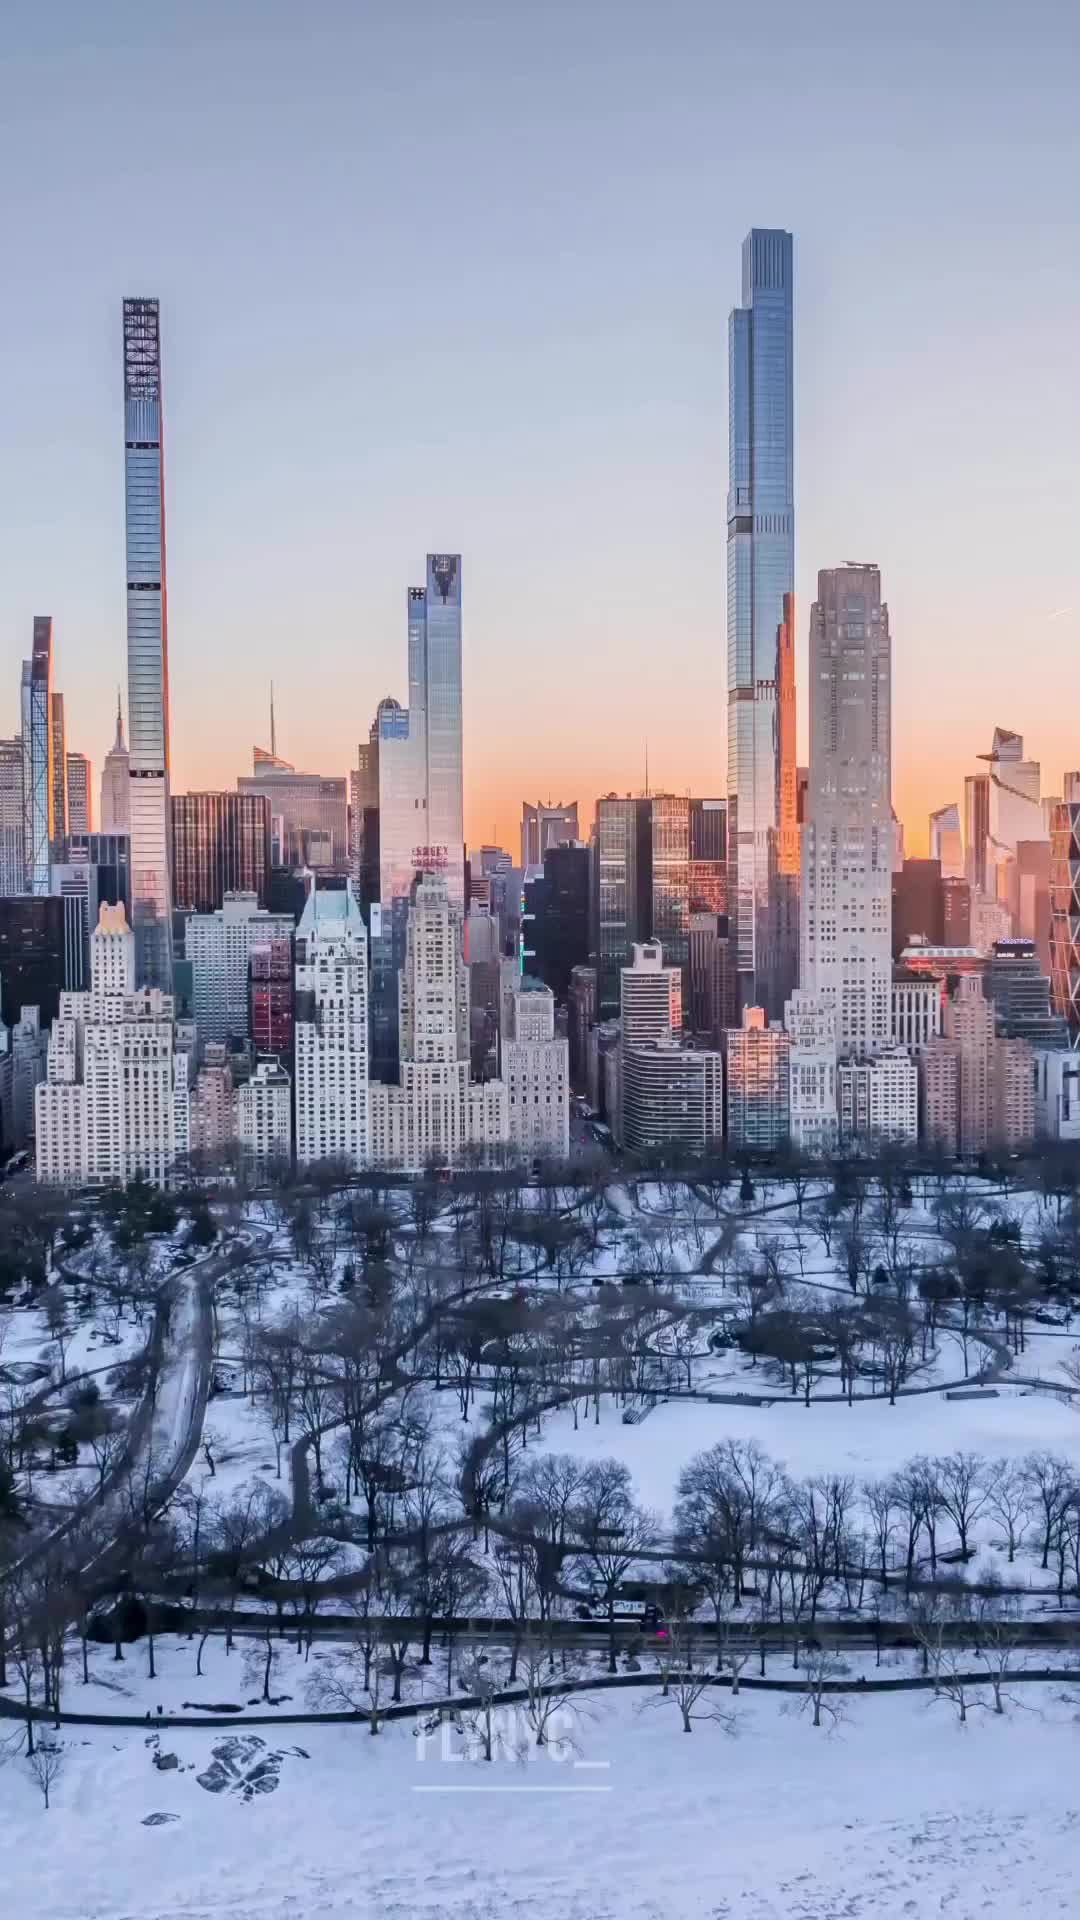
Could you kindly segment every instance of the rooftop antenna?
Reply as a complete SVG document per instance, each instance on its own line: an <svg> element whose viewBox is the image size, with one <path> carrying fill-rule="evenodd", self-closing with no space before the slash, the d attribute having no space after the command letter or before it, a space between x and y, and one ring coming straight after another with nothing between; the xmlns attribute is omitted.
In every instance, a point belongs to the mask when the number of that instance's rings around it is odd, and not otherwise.
<svg viewBox="0 0 1080 1920"><path fill-rule="evenodd" d="M646 736L645 743L645 797L648 798L650 794L649 775L648 740Z"/></svg>
<svg viewBox="0 0 1080 1920"><path fill-rule="evenodd" d="M274 689L272 679L270 685L270 746L271 756L276 760L276 734L274 700Z"/></svg>

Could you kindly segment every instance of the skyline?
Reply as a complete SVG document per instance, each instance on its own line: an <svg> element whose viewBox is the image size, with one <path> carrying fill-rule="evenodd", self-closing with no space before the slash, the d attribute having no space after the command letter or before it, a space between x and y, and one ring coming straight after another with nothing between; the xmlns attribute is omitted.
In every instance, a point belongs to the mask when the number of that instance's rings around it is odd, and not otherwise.
<svg viewBox="0 0 1080 1920"><path fill-rule="evenodd" d="M975 52L939 26L932 61L880 29L856 48L842 39L846 9L832 9L818 48L792 39L769 78L850 86L846 129L822 125L811 155L796 130L756 154L753 175L724 192L717 146L761 110L753 31L724 44L701 8L682 6L661 49L670 92L658 99L648 19L632 45L610 46L598 15L576 28L569 66L565 17L523 70L520 32L469 15L437 64L417 58L428 8L360 33L332 6L306 38L268 7L246 79L193 58L198 41L235 52L243 7L224 30L195 7L189 33L115 7L93 44L55 51L55 24L19 25L11 59L26 81L0 142L14 154L31 109L41 142L14 216L11 268L38 296L0 318L5 359L22 370L2 401L8 468L0 487L0 611L13 663L26 653L32 615L51 613L70 746L100 765L113 733L113 687L124 677L117 315L125 293L161 298L168 392L174 789L234 785L266 730L269 679L278 687L279 751L307 770L347 774L383 693L406 701L400 632L417 551L462 552L467 837L515 847L522 800L577 797L587 820L598 792L640 790L647 743L653 789L726 791L722 575L726 458L726 317L738 297L738 247L750 225L781 224L795 232L798 756L806 760L808 618L818 569L873 558L886 580L895 650L894 799L912 852L924 848L929 810L956 800L997 724L1021 731L1051 793L1076 758L1062 701L1080 628L1073 539L1080 498L1070 458L1080 415L1068 354L1078 294L1070 188L1078 134L1053 101L1069 64L1048 59L1058 12L1027 38L1008 25ZM431 194L443 184L455 299L413 300L415 258L432 257ZM166 50L146 164L133 174L124 155L152 123L136 103L121 139L106 110ZM206 145L200 167L178 146L180 94L194 85ZM400 68L417 106L406 147L384 84ZM74 183L86 194L86 228L51 244ZM1017 141L1001 153L987 142L994 104L1006 100ZM508 136L504 181L481 176L479 160L499 131ZM207 234L200 217L225 185L227 220ZM296 258L286 281L276 251L283 214ZM326 118L351 85L368 112ZM343 166L356 245L342 254ZM394 175L385 205L363 161ZM452 85L457 111L449 138L439 91ZM15 664L0 719L15 730ZM334 21L341 76L323 59ZM483 134L468 131L468 107L483 102ZM516 77L512 119L497 80ZM638 152L644 102L653 143ZM884 60L889 90L868 87Z"/></svg>

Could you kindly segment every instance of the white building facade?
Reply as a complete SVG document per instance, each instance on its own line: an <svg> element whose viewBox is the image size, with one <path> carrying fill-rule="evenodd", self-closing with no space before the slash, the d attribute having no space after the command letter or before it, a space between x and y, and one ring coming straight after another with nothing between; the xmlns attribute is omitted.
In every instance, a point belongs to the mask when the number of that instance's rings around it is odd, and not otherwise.
<svg viewBox="0 0 1080 1920"><path fill-rule="evenodd" d="M866 1059L841 1062L837 1072L840 1133L844 1139L858 1138L875 1143L913 1141L918 1138L918 1071L915 1062L905 1049L897 1048Z"/></svg>
<svg viewBox="0 0 1080 1920"><path fill-rule="evenodd" d="M122 906L103 905L91 945L91 992L62 994L49 1042L47 1077L36 1093L36 1162L38 1179L59 1183L125 1183L137 1177L159 1186L167 1185L176 1162L187 1154L190 1138L187 1054L177 1052L173 999L158 989L133 990L136 945Z"/></svg>
<svg viewBox="0 0 1080 1920"><path fill-rule="evenodd" d="M505 1081L498 1079L470 1085L469 990L463 943L463 914L450 903L446 881L430 877L416 884L407 919L404 962L398 981L399 1083L370 1083L371 1158L374 1162L411 1172L459 1163L466 1149L473 1148L487 1155L507 1148L509 1127Z"/></svg>
<svg viewBox="0 0 1080 1920"><path fill-rule="evenodd" d="M251 1167L259 1174L275 1162L290 1161L292 1152L292 1088L289 1075L278 1062L259 1062L249 1078L238 1086L235 1093L235 1135L238 1146Z"/></svg>
<svg viewBox="0 0 1080 1920"><path fill-rule="evenodd" d="M313 885L296 933L295 1085L296 1089L296 1156L301 1165L333 1157L362 1168L369 1159L368 984L366 927L350 885L340 891L322 891Z"/></svg>
<svg viewBox="0 0 1080 1920"><path fill-rule="evenodd" d="M798 989L786 1003L784 1025L790 1041L789 1063L790 1083L790 1139L795 1150L809 1154L826 1154L835 1147L838 1130L836 1009L822 996Z"/></svg>
<svg viewBox="0 0 1080 1920"><path fill-rule="evenodd" d="M525 982L513 996L513 1036L502 1043L502 1078L506 1088L508 1136L511 1147L523 1157L565 1160L569 1154L570 1131L569 1042L554 1035L554 996L548 987Z"/></svg>

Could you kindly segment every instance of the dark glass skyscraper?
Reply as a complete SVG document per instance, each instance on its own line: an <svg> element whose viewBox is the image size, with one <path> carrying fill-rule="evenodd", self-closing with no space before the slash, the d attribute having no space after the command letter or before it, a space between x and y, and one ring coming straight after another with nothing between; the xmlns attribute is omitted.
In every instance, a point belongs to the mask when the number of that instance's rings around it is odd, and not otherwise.
<svg viewBox="0 0 1080 1920"><path fill-rule="evenodd" d="M205 914L222 909L226 892L254 893L260 907L268 906L270 871L270 802L264 794L222 792L192 792L171 797L174 906Z"/></svg>
<svg viewBox="0 0 1080 1920"><path fill-rule="evenodd" d="M778 690L783 677L778 634L785 628L785 598L794 592L793 237L783 230L753 229L742 245L742 304L731 312L729 327L729 486L727 514L728 796L729 915L742 1004L763 1003L775 1015L781 980L791 966L771 953L778 923L770 898L770 875L778 872L778 840L782 811Z"/></svg>
<svg viewBox="0 0 1080 1920"><path fill-rule="evenodd" d="M171 983L172 925L168 651L159 304L156 300L132 298L123 303L128 679L131 883L137 983L169 989Z"/></svg>
<svg viewBox="0 0 1080 1920"><path fill-rule="evenodd" d="M652 937L652 800L611 794L597 799L592 838L592 927L590 947L597 969L598 1016L602 1019L618 1014L620 1006L621 969L631 963L633 944Z"/></svg>

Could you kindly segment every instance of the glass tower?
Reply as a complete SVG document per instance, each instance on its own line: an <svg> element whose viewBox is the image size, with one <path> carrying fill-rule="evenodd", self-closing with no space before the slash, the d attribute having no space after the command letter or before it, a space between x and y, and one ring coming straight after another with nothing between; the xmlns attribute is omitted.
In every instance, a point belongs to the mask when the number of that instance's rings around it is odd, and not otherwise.
<svg viewBox="0 0 1080 1920"><path fill-rule="evenodd" d="M778 921L770 909L770 871L777 872L776 835L782 823L778 688L783 676L777 637L785 625L785 597L794 592L793 375L793 236L782 230L753 229L742 245L742 304L731 312L729 327L729 486L727 512L728 795L729 911L742 1004L760 1003L779 1016L782 979L791 973L790 961L771 953Z"/></svg>
<svg viewBox="0 0 1080 1920"><path fill-rule="evenodd" d="M409 658L410 714L422 713L426 763L427 838L422 853L429 855L416 860L417 871L437 871L445 877L450 908L464 912L464 839L463 804L461 556L454 554L428 554L426 565L426 586L423 593L412 589L409 598Z"/></svg>
<svg viewBox="0 0 1080 1920"><path fill-rule="evenodd" d="M168 653L159 303L155 300L132 298L123 302L129 754L132 911L138 985L170 989L172 972Z"/></svg>
<svg viewBox="0 0 1080 1920"><path fill-rule="evenodd" d="M21 697L23 781L25 892L42 897L50 893L50 868L53 803L52 618L38 615L33 622L32 657L23 663Z"/></svg>

